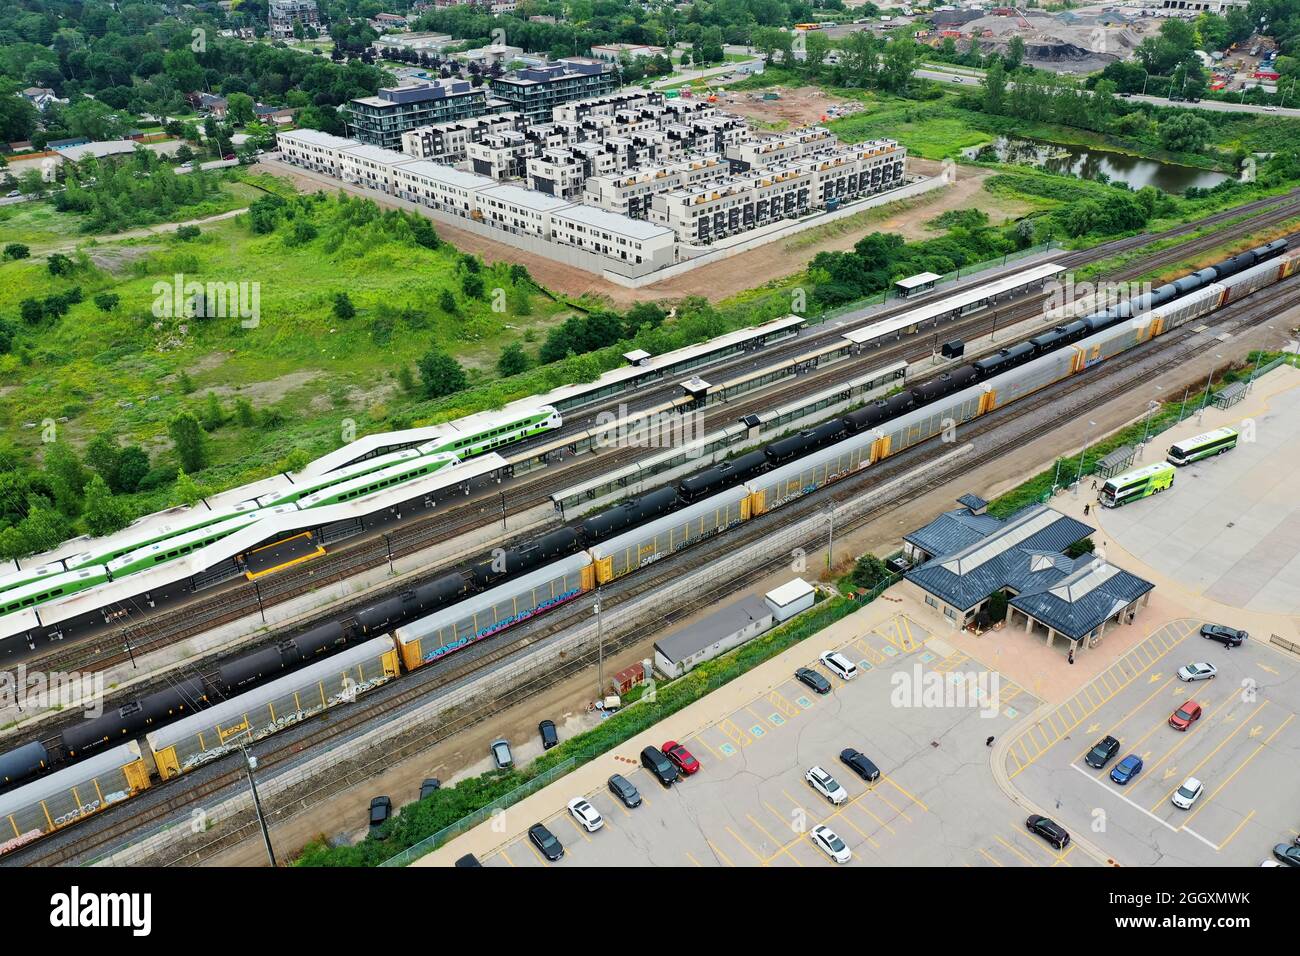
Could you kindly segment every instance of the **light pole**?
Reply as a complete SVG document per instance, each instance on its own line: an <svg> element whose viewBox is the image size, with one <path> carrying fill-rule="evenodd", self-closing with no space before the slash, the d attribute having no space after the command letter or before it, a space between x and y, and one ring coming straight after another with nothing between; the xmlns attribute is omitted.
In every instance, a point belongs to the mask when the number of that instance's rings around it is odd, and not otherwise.
<svg viewBox="0 0 1300 956"><path fill-rule="evenodd" d="M594 608L594 612L596 616L598 644L598 702L604 699L603 654L603 626L601 600L603 595L599 586L596 590L596 598Z"/></svg>
<svg viewBox="0 0 1300 956"><path fill-rule="evenodd" d="M829 523L828 547L827 560L827 570L831 571L833 567L834 504L828 506L827 516Z"/></svg>
<svg viewBox="0 0 1300 956"><path fill-rule="evenodd" d="M1139 448L1139 459L1143 456L1149 435L1149 427L1151 415L1154 410L1159 407L1159 403L1154 400L1149 400L1145 418L1143 439Z"/></svg>
<svg viewBox="0 0 1300 956"><path fill-rule="evenodd" d="M1253 385L1258 373L1262 358L1263 353L1263 349L1261 348L1256 350L1257 354L1255 365L1247 385L1247 394L1253 389ZM1265 326L1264 330L1271 334L1273 330L1271 326Z"/></svg>
<svg viewBox="0 0 1300 956"><path fill-rule="evenodd" d="M1186 386L1184 396L1182 400L1178 422L1180 425L1184 416L1186 404L1189 394L1190 386Z"/></svg>
<svg viewBox="0 0 1300 956"><path fill-rule="evenodd" d="M1198 425L1202 422L1206 405L1208 404L1212 382L1214 374L1217 369L1217 363L1222 360L1222 355L1216 353L1215 358L1216 362L1212 367L1208 376L1204 394L1197 415L1197 419Z"/></svg>
<svg viewBox="0 0 1300 956"><path fill-rule="evenodd" d="M245 758L247 774L251 790L255 810L270 865L274 869L277 865L274 854L268 829L263 812L253 772L257 765L256 757L249 752L246 746L241 746L241 750Z"/></svg>
<svg viewBox="0 0 1300 956"><path fill-rule="evenodd" d="M1083 475L1082 471L1087 450L1090 444L1091 430L1096 426L1096 422L1090 420L1088 424L1088 430L1083 448L1080 455L1074 495L1077 499L1079 487Z"/></svg>

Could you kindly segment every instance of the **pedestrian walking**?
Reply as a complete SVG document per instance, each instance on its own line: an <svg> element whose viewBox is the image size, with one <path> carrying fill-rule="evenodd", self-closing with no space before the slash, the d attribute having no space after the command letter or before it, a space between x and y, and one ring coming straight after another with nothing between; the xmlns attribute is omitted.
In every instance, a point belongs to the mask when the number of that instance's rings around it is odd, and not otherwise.
<svg viewBox="0 0 1300 956"><path fill-rule="evenodd" d="M993 743L995 738L991 734L986 740L986 747L991 747Z"/></svg>
<svg viewBox="0 0 1300 956"><path fill-rule="evenodd" d="M1092 490L1096 490L1098 488L1098 484L1096 479L1094 478L1092 482Z"/></svg>
<svg viewBox="0 0 1300 956"><path fill-rule="evenodd" d="M1088 516L1090 509L1090 504L1085 504L1083 511L1084 516Z"/></svg>
<svg viewBox="0 0 1300 956"><path fill-rule="evenodd" d="M1074 647L1071 647L1068 656L1068 663L1072 665L1075 661L1075 652Z"/></svg>

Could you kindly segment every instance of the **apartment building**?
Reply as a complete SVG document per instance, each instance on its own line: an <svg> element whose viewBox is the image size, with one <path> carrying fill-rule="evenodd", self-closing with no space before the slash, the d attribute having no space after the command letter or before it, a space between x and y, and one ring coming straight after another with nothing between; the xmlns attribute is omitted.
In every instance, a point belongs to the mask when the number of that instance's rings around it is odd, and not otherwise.
<svg viewBox="0 0 1300 956"><path fill-rule="evenodd" d="M270 0L268 11L268 20L269 32L274 39L292 39L295 35L295 25L304 28L311 27L319 30L322 22L315 0Z"/></svg>
<svg viewBox="0 0 1300 956"><path fill-rule="evenodd" d="M667 101L663 93L646 90L618 91L617 93L601 96L595 96L557 106L553 112L553 119L559 121L578 122L590 116L611 116L622 110L640 110L651 109L652 113L662 110Z"/></svg>
<svg viewBox="0 0 1300 956"><path fill-rule="evenodd" d="M355 145L339 154L338 175L343 181L379 190L391 194L394 181L393 176L395 168L411 160L400 152L369 145Z"/></svg>
<svg viewBox="0 0 1300 956"><path fill-rule="evenodd" d="M375 96L353 99L343 108L342 113L350 136L368 144L393 149L400 147L404 133L431 124L473 118L490 111L485 88L474 88L468 80L452 79L437 79L406 86L380 89Z"/></svg>
<svg viewBox="0 0 1300 956"><path fill-rule="evenodd" d="M765 226L782 219L799 217L814 210L814 169L808 164L792 164L742 176L732 176L718 183L707 184L653 196L650 220L670 228L680 242L696 245L707 245L719 239Z"/></svg>
<svg viewBox="0 0 1300 956"><path fill-rule="evenodd" d="M468 161L467 147L472 143L482 142L484 138L494 134L509 131L523 132L528 127L523 115L512 111L496 114L489 114L468 119L421 126L403 133L401 140L401 151L411 157L432 160L451 165Z"/></svg>
<svg viewBox="0 0 1300 956"><path fill-rule="evenodd" d="M593 168L600 165L601 149L594 144L578 144L570 148L549 148L542 151L540 155L526 160L527 187L532 190L573 201L582 194L587 178L594 173ZM612 157L606 156L606 160L612 163Z"/></svg>
<svg viewBox="0 0 1300 956"><path fill-rule="evenodd" d="M356 146L358 142L313 129L299 129L277 134L277 142L283 158L292 164L340 178L341 153Z"/></svg>
<svg viewBox="0 0 1300 956"><path fill-rule="evenodd" d="M618 71L609 64L587 58L571 57L540 67L522 69L491 80L491 95L509 104L504 108L522 113L532 122L548 122L552 117L552 111L558 106L571 101L608 94L616 90L619 84Z"/></svg>
<svg viewBox="0 0 1300 956"><path fill-rule="evenodd" d="M480 190L477 194L478 208L483 221L506 232L550 238L552 231L552 215L558 211L569 208L573 204L563 199L517 186L506 184Z"/></svg>
<svg viewBox="0 0 1300 956"><path fill-rule="evenodd" d="M498 184L488 178L424 160L415 160L396 166L393 176L393 196L424 205L430 208L466 218L479 219L479 193Z"/></svg>
<svg viewBox="0 0 1300 956"><path fill-rule="evenodd" d="M715 155L699 157L685 162L640 169L627 173L591 177L587 179L583 198L585 203L615 213L638 219L648 219L654 196L693 187L702 183L720 181L728 172L728 165L721 157Z"/></svg>
<svg viewBox="0 0 1300 956"><path fill-rule="evenodd" d="M824 127L807 127L779 136L736 142L727 147L725 153L735 172L743 172L755 168L782 165L802 161L810 157L835 150L839 144L834 134Z"/></svg>
<svg viewBox="0 0 1300 956"><path fill-rule="evenodd" d="M468 144L466 151L469 171L500 181L525 178L527 174L526 164L528 159L539 152L537 145L529 140L524 133L513 130L506 130L486 136L479 142Z"/></svg>
<svg viewBox="0 0 1300 956"><path fill-rule="evenodd" d="M561 244L574 246L599 255L636 265L648 264L656 269L672 264L675 259L675 238L672 230L641 220L633 219L586 205L573 205L551 213L552 240Z"/></svg>

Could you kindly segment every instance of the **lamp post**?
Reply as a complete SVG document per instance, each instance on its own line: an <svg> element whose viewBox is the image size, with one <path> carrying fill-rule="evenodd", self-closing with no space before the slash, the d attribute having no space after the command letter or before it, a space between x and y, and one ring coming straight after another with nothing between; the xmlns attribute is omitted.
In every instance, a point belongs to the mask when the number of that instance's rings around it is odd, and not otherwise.
<svg viewBox="0 0 1300 956"><path fill-rule="evenodd" d="M833 569L834 516L834 504L828 505L827 514L829 525L828 543L827 566L828 571Z"/></svg>
<svg viewBox="0 0 1300 956"><path fill-rule="evenodd" d="M1206 405L1208 404L1213 376L1217 368L1218 361L1222 361L1222 355L1216 353L1215 357L1216 363L1212 366L1208 376L1204 394L1197 415L1197 419L1198 425L1202 422Z"/></svg>
<svg viewBox="0 0 1300 956"><path fill-rule="evenodd" d="M1145 418L1143 439L1139 451L1139 459L1144 452L1149 436L1149 427L1151 415L1154 410L1159 407L1159 403L1154 400L1149 401Z"/></svg>
<svg viewBox="0 0 1300 956"><path fill-rule="evenodd" d="M241 746L241 750L245 758L247 774L255 810L270 865L274 869L277 865L274 854L268 827L263 812L253 772L257 766L256 757L249 752L246 746Z"/></svg>
<svg viewBox="0 0 1300 956"><path fill-rule="evenodd" d="M1077 499L1079 487L1081 483L1083 475L1082 471L1086 454L1090 444L1091 430L1096 426L1096 422L1090 420L1088 424L1088 430L1083 448L1080 455L1078 468L1075 485L1074 495Z"/></svg>
<svg viewBox="0 0 1300 956"><path fill-rule="evenodd" d="M1247 385L1247 394L1253 389L1254 382L1258 374L1264 349L1256 349L1257 355L1255 365ZM1273 330L1271 326L1265 326L1264 330L1271 334Z"/></svg>
<svg viewBox="0 0 1300 956"><path fill-rule="evenodd" d="M598 644L598 701L602 701L604 697L603 652L603 626L601 601L603 596L599 586L596 590L596 598L594 606L594 612L596 617Z"/></svg>

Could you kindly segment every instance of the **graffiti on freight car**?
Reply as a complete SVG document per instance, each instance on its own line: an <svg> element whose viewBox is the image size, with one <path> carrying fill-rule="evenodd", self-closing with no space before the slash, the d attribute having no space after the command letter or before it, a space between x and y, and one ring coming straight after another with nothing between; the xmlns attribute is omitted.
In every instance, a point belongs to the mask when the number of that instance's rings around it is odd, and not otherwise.
<svg viewBox="0 0 1300 956"><path fill-rule="evenodd" d="M524 611L501 619L494 624L481 629L474 634L465 636L427 653L422 658L423 663L429 663L463 647L501 632L517 624L544 613L555 607L567 602L582 593L581 588L573 588L539 604L529 611Z"/></svg>

